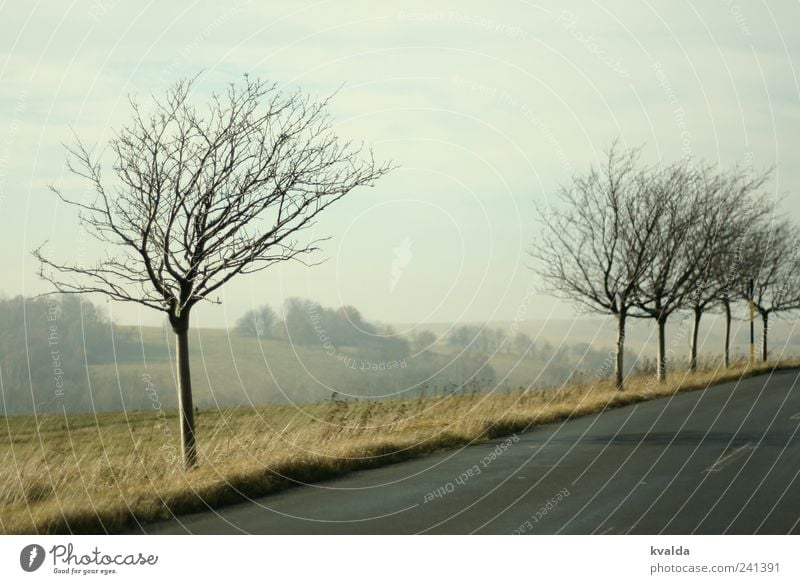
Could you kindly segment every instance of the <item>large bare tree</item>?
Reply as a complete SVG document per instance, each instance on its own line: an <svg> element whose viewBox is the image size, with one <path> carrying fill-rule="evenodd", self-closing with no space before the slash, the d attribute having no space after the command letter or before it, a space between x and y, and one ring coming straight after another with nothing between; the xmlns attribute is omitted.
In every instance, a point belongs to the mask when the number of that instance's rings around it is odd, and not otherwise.
<svg viewBox="0 0 800 584"><path fill-rule="evenodd" d="M769 319L773 314L800 309L800 235L795 224L787 219L779 220L773 219L762 224L761 228L752 234L748 242L747 252L744 257L740 281L740 297L746 301L750 300L749 280L753 281L752 298L755 308L762 320L761 358L765 363L768 358L768 341Z"/></svg>
<svg viewBox="0 0 800 584"><path fill-rule="evenodd" d="M689 295L686 307L692 312L693 321L690 343L690 371L697 369L699 328L702 316L708 309L721 305L725 311L726 324L724 350L726 368L729 363L731 304L732 291L738 288L740 254L747 232L760 223L770 210L763 197L757 192L769 178L770 171L754 173L742 166L723 171L706 164L695 169L700 187L707 191L700 194L710 213L700 219L702 230L699 236L709 238L710 246L698 264L699 277Z"/></svg>
<svg viewBox="0 0 800 584"><path fill-rule="evenodd" d="M540 236L530 251L536 262L534 267L552 293L581 305L595 312L614 315L617 321L617 332L615 354L615 381L617 389L623 389L624 373L624 350L626 322L630 310L636 303L635 295L640 285L640 281L652 259L655 228L659 219L659 209L648 204L643 194L650 180L649 173L640 166L638 150L624 150L616 140L607 152L603 164L573 178L572 182L561 188L556 202L548 209L539 209L541 227Z"/></svg>
<svg viewBox="0 0 800 584"><path fill-rule="evenodd" d="M666 324L671 315L687 306L693 293L704 279L704 269L714 251L718 236L715 200L719 197L723 184L718 175L694 165L687 159L662 167L652 178L645 193L647 204L659 209L659 218L655 232L655 251L642 279L636 297L634 316L651 318L656 321L658 337L657 375L658 381L665 382L667 365Z"/></svg>
<svg viewBox="0 0 800 584"><path fill-rule="evenodd" d="M747 243L752 233L760 227L759 222L755 222L739 234L730 249L722 251L712 268L715 281L718 291L719 305L723 312L724 324L723 347L723 361L724 367L728 368L731 362L730 355L732 320L732 305L742 298L742 279L747 277L743 270L743 264L746 260L747 255L746 250Z"/></svg>
<svg viewBox="0 0 800 584"><path fill-rule="evenodd" d="M41 264L40 274L61 293L98 293L118 301L134 302L165 313L176 336L182 452L187 469L197 463L190 370L188 333L192 308L201 301L218 302L216 294L232 278L290 260L302 261L318 248L319 240L306 240L303 233L327 207L357 187L371 184L390 169L375 162L369 150L339 138L332 128L327 99L318 102L299 92L284 93L275 85L245 76L243 81L212 97L205 107L197 108L190 97L196 78L178 81L162 98L153 98L152 110L147 113L131 98L132 118L110 141L114 182L103 177L100 157L78 140L66 149L68 170L91 184L94 194L88 201L51 188L63 202L77 209L82 227L106 247L106 255L90 266L55 260L40 247L34 252Z"/></svg>

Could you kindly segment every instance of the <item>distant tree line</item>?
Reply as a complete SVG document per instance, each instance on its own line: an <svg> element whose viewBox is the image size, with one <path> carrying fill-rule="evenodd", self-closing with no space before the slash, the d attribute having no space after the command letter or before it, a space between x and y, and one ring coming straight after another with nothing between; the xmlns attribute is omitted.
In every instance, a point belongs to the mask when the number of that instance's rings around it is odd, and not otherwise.
<svg viewBox="0 0 800 584"><path fill-rule="evenodd" d="M762 360L767 360L767 329L770 315L800 308L800 264L797 226L778 215L761 190L771 173L739 165L726 169L701 161L685 159L669 164L646 165L641 162L639 149L625 150L615 141L601 164L577 176L560 190L553 206L539 209L541 232L530 253L536 260L535 268L551 292L595 312L614 315L617 321L615 379L617 387L622 390L625 332L628 317L653 319L658 331L657 379L665 381L668 358L665 330L668 319L677 312L689 311L693 318L689 364L692 369L697 367L698 331L703 313L720 308L725 314L724 364L730 365L730 332L733 303L752 302L762 321Z"/></svg>
<svg viewBox="0 0 800 584"><path fill-rule="evenodd" d="M386 393L391 387L415 389L435 393L462 391L490 386L496 379L495 371L486 359L472 354L460 355L454 358L434 351L433 347L438 339L432 332L425 330L417 332L408 338L398 335L391 326L370 322L353 306L329 308L309 299L289 298L284 303L280 315L267 304L248 311L238 319L234 329L239 335L289 343L294 346L316 349L336 360L324 360L326 378L337 378L337 369L381 371L387 368L390 375L369 379L362 374L347 383L354 392L361 391L374 394Z"/></svg>
<svg viewBox="0 0 800 584"><path fill-rule="evenodd" d="M447 338L448 344L459 349L477 351L486 353L503 352L510 353L510 348L506 342L507 336L504 330L500 328L494 328L484 325L459 325L452 328Z"/></svg>
<svg viewBox="0 0 800 584"><path fill-rule="evenodd" d="M115 408L123 407L119 396L109 402L107 388L102 388L103 397L88 391L87 372L91 366L124 358L137 352L141 356L141 347L128 329L117 328L97 306L77 296L54 296L31 298L16 297L0 299L0 372L2 376L2 404L5 414L57 412L64 408L70 411Z"/></svg>
<svg viewBox="0 0 800 584"><path fill-rule="evenodd" d="M364 319L359 310L351 306L344 306L337 309L327 308L312 300L297 298L289 298L284 304L282 318L267 304L250 310L237 320L235 329L239 335L284 340L296 345L307 346L322 346L327 349L357 348L383 358L397 359L407 356L410 351L409 342L396 334L391 327L372 323Z"/></svg>
<svg viewBox="0 0 800 584"><path fill-rule="evenodd" d="M533 339L524 332L516 332L511 338L502 327L492 327L487 324L479 325L465 324L467 325L457 325L452 328L446 338L448 345L457 349L485 353L510 354L528 357L542 357L548 360L555 350L551 343L545 341L534 343ZM581 352L585 346L580 343L568 347L578 347Z"/></svg>

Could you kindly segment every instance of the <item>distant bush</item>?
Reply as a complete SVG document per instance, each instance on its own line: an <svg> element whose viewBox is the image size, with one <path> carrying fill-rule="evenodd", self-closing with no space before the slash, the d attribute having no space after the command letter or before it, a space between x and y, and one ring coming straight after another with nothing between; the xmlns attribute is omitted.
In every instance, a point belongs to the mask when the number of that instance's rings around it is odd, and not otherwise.
<svg viewBox="0 0 800 584"><path fill-rule="evenodd" d="M270 338L272 334L277 318L275 311L269 305L264 305L256 309L249 310L237 320L235 329L238 334L245 336Z"/></svg>

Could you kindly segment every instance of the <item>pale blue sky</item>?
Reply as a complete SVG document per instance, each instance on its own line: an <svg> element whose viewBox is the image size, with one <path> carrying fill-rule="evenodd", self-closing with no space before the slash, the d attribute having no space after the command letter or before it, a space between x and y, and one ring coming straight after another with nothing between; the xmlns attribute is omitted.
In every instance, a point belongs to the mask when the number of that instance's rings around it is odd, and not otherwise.
<svg viewBox="0 0 800 584"><path fill-rule="evenodd" d="M536 282L524 250L535 235L534 201L544 201L557 185L595 160L615 135L632 145L645 145L648 159L676 159L686 152L724 163L746 160L757 166L778 166L770 193L788 193L785 211L800 217L800 169L796 163L800 122L798 72L800 4L796 2L551 2L247 2L133 2L93 1L0 4L0 242L0 289L7 294L43 292L30 251L48 238L56 253L96 255L99 249L81 242L72 210L58 205L45 186L53 182L73 191L84 187L64 173L62 142L69 139L71 126L86 142L101 142L127 117L126 94L160 92L178 77L205 70L197 96L248 73L324 96L345 83L331 105L341 135L371 142L378 157L395 161L401 168L372 188L351 193L318 224L319 235L334 235L324 247L325 264L310 270L294 264L235 281L223 291L224 305L200 310L197 322L220 327L254 303L278 305L288 296L309 296L327 305L354 304L371 319L394 322L512 319L521 305L529 305L528 317L568 316L573 308L545 296L527 297ZM124 323L139 319L137 308L114 305L111 312ZM144 323L158 322L159 316L142 313Z"/></svg>

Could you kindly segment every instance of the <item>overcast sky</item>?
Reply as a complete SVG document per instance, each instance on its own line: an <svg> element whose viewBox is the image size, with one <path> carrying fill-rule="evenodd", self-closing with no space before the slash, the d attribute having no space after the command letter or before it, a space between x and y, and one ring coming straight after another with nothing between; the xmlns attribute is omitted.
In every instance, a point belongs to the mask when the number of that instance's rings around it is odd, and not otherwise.
<svg viewBox="0 0 800 584"><path fill-rule="evenodd" d="M44 241L63 258L82 246L73 209L58 204L46 187L50 182L75 192L85 187L65 173L62 142L70 140L71 128L87 143L103 143L128 116L127 95L159 93L179 77L203 71L197 99L246 73L323 97L341 88L330 106L340 135L372 144L378 158L394 161L400 167L371 189L354 191L332 208L317 226L317 235L332 235L318 258L328 262L312 269L290 265L235 280L221 293L222 306L200 309L195 323L221 327L255 304L279 305L288 296L310 297L330 306L353 304L371 319L395 323L416 322L510 320L521 313L532 319L572 315L571 306L533 292L538 285L525 252L535 234L535 202L545 202L561 182L595 162L615 136L632 146L644 145L647 159L671 161L689 154L724 164L736 162L777 167L769 193L788 195L781 211L800 218L800 112L798 74L800 4L793 2L522 2L256 2L6 2L0 6L0 237L0 288L6 295L43 293L30 252ZM160 316L115 304L110 311L120 322L160 323ZM87 260L102 251L88 244Z"/></svg>

